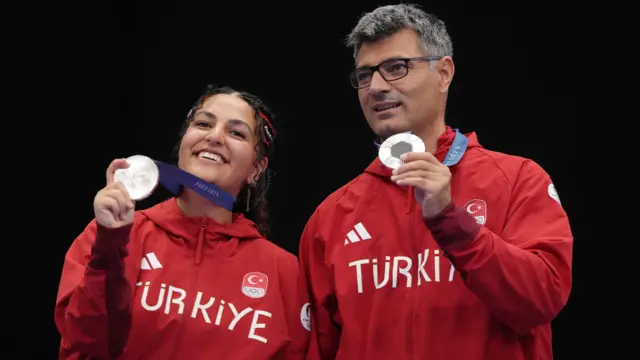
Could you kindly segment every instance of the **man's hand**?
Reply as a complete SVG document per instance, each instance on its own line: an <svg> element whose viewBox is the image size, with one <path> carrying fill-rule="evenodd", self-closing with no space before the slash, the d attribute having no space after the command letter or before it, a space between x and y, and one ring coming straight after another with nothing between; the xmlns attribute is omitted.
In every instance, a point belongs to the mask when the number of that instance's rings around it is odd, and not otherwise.
<svg viewBox="0 0 640 360"><path fill-rule="evenodd" d="M399 157L405 163L393 172L391 180L400 186L413 186L415 189L416 199L421 205L423 218L432 218L436 216L452 201L450 183L451 185L451 173L448 167L444 165L430 153L426 152L408 152Z"/></svg>

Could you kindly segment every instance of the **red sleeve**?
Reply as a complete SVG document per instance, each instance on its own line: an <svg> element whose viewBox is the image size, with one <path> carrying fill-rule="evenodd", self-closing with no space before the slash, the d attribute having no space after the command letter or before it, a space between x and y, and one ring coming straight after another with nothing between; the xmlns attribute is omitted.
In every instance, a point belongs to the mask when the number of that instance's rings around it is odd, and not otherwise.
<svg viewBox="0 0 640 360"><path fill-rule="evenodd" d="M572 257L573 239L568 218L560 203L550 196L551 179L541 167L532 161L527 161L523 166L513 187L506 224L500 236L477 224L472 216L459 206L450 205L440 216L424 221L451 262L460 273L468 288L476 294L488 307L494 315L519 334L526 334L536 326L549 323L555 318L567 302L572 284Z"/></svg>
<svg viewBox="0 0 640 360"><path fill-rule="evenodd" d="M315 236L316 232L315 227L318 215L316 212L310 219L303 232L300 243L299 255L302 272L306 282L311 302L311 336L307 359L312 360L323 359L335 359L341 334L341 330L333 320L337 309L337 301L334 294L330 267L326 264L325 245L323 240Z"/></svg>
<svg viewBox="0 0 640 360"><path fill-rule="evenodd" d="M291 254L287 253L281 264L279 271L282 283L282 296L287 326L291 342L286 349L283 360L305 360L310 334L310 328L305 328L310 326L309 303L309 299L305 284L298 263L297 258Z"/></svg>
<svg viewBox="0 0 640 360"><path fill-rule="evenodd" d="M80 353L93 359L116 359L124 349L131 322L130 315L130 307L132 290L124 275L124 259L128 253L127 247L131 226L114 229L110 229L97 225L94 219L85 230L72 244L65 257L55 308L55 322L61 337L60 359L75 357Z"/></svg>

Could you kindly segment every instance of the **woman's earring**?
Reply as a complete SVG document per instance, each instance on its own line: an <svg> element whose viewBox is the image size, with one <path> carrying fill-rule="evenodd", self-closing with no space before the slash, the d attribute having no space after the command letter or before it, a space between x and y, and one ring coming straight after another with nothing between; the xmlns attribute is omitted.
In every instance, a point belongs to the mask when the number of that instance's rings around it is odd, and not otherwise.
<svg viewBox="0 0 640 360"><path fill-rule="evenodd" d="M252 181L247 189L246 208L246 212L249 212L250 208L251 189L252 187L253 189L256 185L256 181Z"/></svg>
<svg viewBox="0 0 640 360"><path fill-rule="evenodd" d="M251 193L251 189L250 186L247 190L246 205L246 212L249 212L250 208L250 201Z"/></svg>

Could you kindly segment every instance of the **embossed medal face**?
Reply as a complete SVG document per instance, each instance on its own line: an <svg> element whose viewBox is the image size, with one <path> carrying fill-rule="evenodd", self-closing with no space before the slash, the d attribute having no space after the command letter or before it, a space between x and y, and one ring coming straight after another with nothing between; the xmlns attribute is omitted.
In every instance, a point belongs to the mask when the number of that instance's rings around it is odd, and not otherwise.
<svg viewBox="0 0 640 360"><path fill-rule="evenodd" d="M134 155L126 159L129 164L129 168L116 170L114 174L114 180L122 182L129 194L132 200L137 201L145 199L155 191L159 181L159 171L155 162L148 157L141 155Z"/></svg>
<svg viewBox="0 0 640 360"><path fill-rule="evenodd" d="M425 152L425 145L419 137L410 133L400 133L390 137L383 142L379 149L379 158L384 165L394 170L400 167L404 163L400 158L401 155L408 152Z"/></svg>

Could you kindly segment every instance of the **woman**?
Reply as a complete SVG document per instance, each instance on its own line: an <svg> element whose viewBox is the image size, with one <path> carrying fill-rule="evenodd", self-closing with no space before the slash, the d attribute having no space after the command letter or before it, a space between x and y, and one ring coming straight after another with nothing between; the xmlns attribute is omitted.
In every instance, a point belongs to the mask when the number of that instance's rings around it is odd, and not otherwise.
<svg viewBox="0 0 640 360"><path fill-rule="evenodd" d="M55 310L55 321L61 336L60 359L251 359L303 359L309 338L309 308L296 257L265 239L264 196L268 183L266 171L275 135L270 113L256 96L226 88L209 87L192 108L186 120L178 150L178 167L238 197L233 213L184 187L178 197L167 200L146 210L137 211L122 183L114 181L115 170L128 167L125 159L114 160L106 170L107 184L94 198L95 218L72 244L66 255ZM240 212L255 208L260 216L260 228Z"/></svg>

